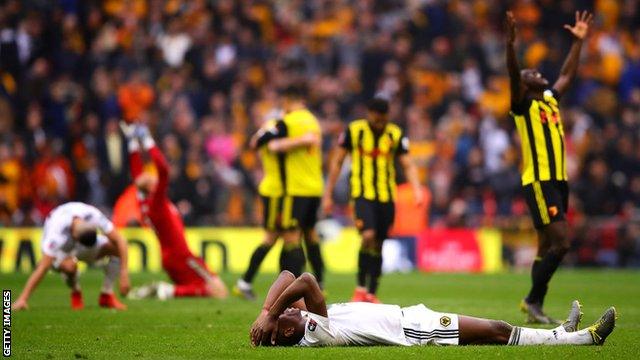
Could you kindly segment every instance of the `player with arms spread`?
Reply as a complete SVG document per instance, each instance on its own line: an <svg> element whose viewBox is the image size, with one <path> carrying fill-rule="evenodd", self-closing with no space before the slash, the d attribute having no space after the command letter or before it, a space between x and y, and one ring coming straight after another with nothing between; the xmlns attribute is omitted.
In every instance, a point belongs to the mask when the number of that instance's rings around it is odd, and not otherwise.
<svg viewBox="0 0 640 360"><path fill-rule="evenodd" d="M335 304L327 307L321 290L312 274L305 273L296 279L291 273L284 271L271 286L261 312L249 331L252 345L303 346L362 346L385 345L410 346L429 345L479 345L483 344L504 345L602 345L615 326L616 310L610 307L595 324L584 330L578 330L581 318L580 303L574 301L566 322L552 330L515 327L503 321L482 319L449 313L441 313L430 310L422 304L403 308L396 305L365 303L355 303Z"/></svg>
<svg viewBox="0 0 640 360"><path fill-rule="evenodd" d="M79 202L70 202L59 206L50 213L45 221L41 246L43 256L28 280L22 292L13 305L14 310L28 309L28 299L46 273L51 268L61 273L66 283L71 289L71 307L75 310L83 309L84 305L79 282L78 265L78 259L89 264L94 264L103 258L107 260L104 266L105 276L98 304L102 307L126 310L126 305L120 303L113 293L112 285L119 276L120 293L125 296L129 290L127 243L108 218L93 206Z"/></svg>
<svg viewBox="0 0 640 360"><path fill-rule="evenodd" d="M228 292L225 285L216 274L210 271L201 259L193 255L188 247L184 232L184 225L181 217L175 206L170 200L167 193L169 177L169 168L165 158L153 139L147 126L143 124L130 124L122 123L121 127L128 140L129 157L132 176L138 192L138 199L143 218L152 225L160 243L163 268L172 280L173 284L160 282L134 289L131 294L131 298L142 298L156 296L162 300L175 297L204 297L225 298ZM140 149L140 145L147 151L157 170L157 177L143 171L143 164Z"/></svg>
<svg viewBox="0 0 640 360"><path fill-rule="evenodd" d="M531 270L532 286L528 296L522 301L521 309L528 314L528 321L534 323L558 323L543 312L543 305L549 282L569 248L568 228L565 216L568 206L569 191L567 182L566 153L563 125L559 110L558 100L566 92L576 73L583 41L587 34L594 15L585 12L576 12L574 26L564 25L574 38L573 43L556 82L549 89L549 82L536 69L520 69L515 53L516 21L512 13L508 11L505 23L507 37L506 58L510 78L511 98L511 114L514 119L521 142L523 164L522 171L522 181L523 191L538 235L538 251Z"/></svg>

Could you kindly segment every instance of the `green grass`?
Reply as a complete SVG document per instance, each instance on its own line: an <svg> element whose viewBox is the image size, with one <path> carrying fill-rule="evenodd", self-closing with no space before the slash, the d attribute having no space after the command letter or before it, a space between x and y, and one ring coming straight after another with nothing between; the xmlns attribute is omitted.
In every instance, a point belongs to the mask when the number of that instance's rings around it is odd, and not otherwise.
<svg viewBox="0 0 640 360"><path fill-rule="evenodd" d="M521 347L474 346L460 347L418 347L318 348L252 348L248 343L248 330L261 305L234 298L223 301L203 299L181 299L167 302L151 301L128 301L129 310L123 313L97 308L97 296L102 276L100 272L92 270L82 275L86 309L79 312L70 311L68 303L68 292L58 275L48 275L30 301L31 310L13 314L13 357L23 359L175 359L179 358L238 359L264 358L269 359L301 358L318 359L472 358L529 358L582 359L587 358L640 359L639 337L640 327L640 272L606 271L560 271L552 281L546 307L551 316L564 317L572 299L579 298L583 304L584 324L592 323L608 305L615 305L619 312L618 326L604 346ZM386 302L407 305L422 303L434 309L490 318L503 319L514 324L522 324L524 317L516 307L527 290L529 282L528 274L473 275L427 274L384 275L379 296ZM353 288L353 276L330 275L326 282L329 294L328 303L348 300ZM0 275L1 288L12 288L14 300L27 275L5 275ZM259 275L255 289L263 296L274 275ZM152 273L133 276L132 284L139 284L161 277ZM235 276L224 276L228 284L235 280Z"/></svg>

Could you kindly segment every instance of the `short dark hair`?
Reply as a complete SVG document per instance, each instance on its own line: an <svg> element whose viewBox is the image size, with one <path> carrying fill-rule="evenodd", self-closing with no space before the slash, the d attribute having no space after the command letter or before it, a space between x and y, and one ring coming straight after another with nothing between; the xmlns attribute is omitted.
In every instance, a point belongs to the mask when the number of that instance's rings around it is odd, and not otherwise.
<svg viewBox="0 0 640 360"><path fill-rule="evenodd" d="M373 97L367 104L367 109L370 111L375 112L380 114L384 114L388 113L389 109L389 102L385 99L378 97Z"/></svg>
<svg viewBox="0 0 640 360"><path fill-rule="evenodd" d="M307 91L306 87L302 84L291 84L286 87L282 90L281 90L280 94L284 97L295 99L301 99L306 97L306 93Z"/></svg>
<svg viewBox="0 0 640 360"><path fill-rule="evenodd" d="M95 228L93 229L84 231L78 235L77 239L79 243L85 246L90 247L94 246L96 244L97 240L97 232Z"/></svg>

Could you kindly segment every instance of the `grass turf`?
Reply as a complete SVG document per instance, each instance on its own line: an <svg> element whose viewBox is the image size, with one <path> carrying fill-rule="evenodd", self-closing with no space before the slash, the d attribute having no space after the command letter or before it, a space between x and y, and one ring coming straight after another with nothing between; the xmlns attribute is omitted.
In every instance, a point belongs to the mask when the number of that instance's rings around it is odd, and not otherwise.
<svg viewBox="0 0 640 360"><path fill-rule="evenodd" d="M242 359L264 358L269 359L300 358L326 359L457 358L585 358L638 359L640 354L637 335L640 329L640 273L620 271L560 271L552 281L546 307L551 316L564 317L573 298L581 299L583 306L585 326L595 321L608 305L615 305L620 313L617 328L604 346L517 347L494 346L440 347L373 347L351 348L252 348L248 343L248 330L261 305L233 298L223 301L204 299L181 299L164 302L151 300L127 301L130 309L124 313L97 308L97 297L102 277L100 271L92 270L82 275L86 309L78 312L70 311L67 290L59 277L49 273L30 301L30 311L14 312L12 321L13 357L24 359L175 359L179 358ZM384 275L379 295L383 301L405 306L422 302L433 309L504 320L521 325L525 319L516 307L528 288L529 278L527 274L472 275L456 274L412 274ZM327 279L328 303L345 301L350 297L354 280L352 275L329 275ZM12 289L14 301L27 276L22 274L2 274L0 278L1 287ZM259 294L264 295L274 275L258 275L255 286ZM162 277L156 274L133 275L132 284L137 285ZM223 276L229 285L235 280L234 275Z"/></svg>

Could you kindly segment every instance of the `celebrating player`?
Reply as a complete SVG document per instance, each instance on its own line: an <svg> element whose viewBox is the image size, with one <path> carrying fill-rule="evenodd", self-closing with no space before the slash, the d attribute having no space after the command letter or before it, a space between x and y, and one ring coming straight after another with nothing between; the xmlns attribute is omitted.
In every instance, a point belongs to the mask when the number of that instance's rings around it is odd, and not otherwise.
<svg viewBox="0 0 640 360"><path fill-rule="evenodd" d="M104 269L105 275L98 304L102 307L126 310L126 305L120 303L113 293L112 287L115 280L119 277L120 294L124 296L129 292L127 245L126 241L114 227L111 221L95 207L79 202L70 202L59 206L52 211L47 218L44 225L41 247L43 255L40 261L28 280L22 292L13 305L14 310L28 309L28 299L48 270L52 268L61 273L66 283L71 289L71 308L78 311L83 308L84 304L79 282L78 265L78 259L92 265L99 260L105 258L106 262Z"/></svg>
<svg viewBox="0 0 640 360"><path fill-rule="evenodd" d="M511 114L514 118L521 141L523 163L522 178L522 186L538 237L538 245L537 256L532 267L532 286L528 296L522 301L521 309L528 314L528 321L535 323L557 323L543 312L543 305L549 282L569 248L568 230L565 214L567 210L569 192L567 182L566 155L563 125L559 110L559 98L566 92L576 73L583 41L588 32L593 16L585 11L581 13L576 12L574 26L564 25L574 38L573 43L556 82L549 89L549 82L536 69L520 69L515 52L516 22L512 13L508 11L505 24L507 37L506 56L511 88Z"/></svg>
<svg viewBox="0 0 640 360"><path fill-rule="evenodd" d="M389 122L389 105L387 99L375 98L368 103L368 118L354 121L350 124L340 139L340 146L330 164L327 186L322 201L324 214L330 214L333 205L332 194L346 155L351 154L351 195L355 203L355 224L363 238L358 260L357 284L352 301L363 301L378 302L375 294L377 290L382 270L382 245L394 220L394 202L396 194L395 163L396 157L402 166L406 176L413 189L416 203L421 204L423 195L415 168L408 155L409 141L398 126Z"/></svg>
<svg viewBox="0 0 640 360"><path fill-rule="evenodd" d="M317 119L306 107L303 98L303 90L297 86L288 86L282 94L282 107L285 113L282 120L268 122L252 138L250 145L253 149L258 149L265 173L259 187L259 192L263 201L264 225L266 232L263 242L253 253L247 270L243 277L237 281L234 292L248 299L256 299L251 284L260 265L277 239L282 236L284 243L280 259L281 270L288 270L296 274L301 274L305 261L305 256L300 243L300 237L303 236L309 259L317 278L322 282L324 267L316 234L314 230L323 187L321 163L322 159L320 146L321 132Z"/></svg>
<svg viewBox="0 0 640 360"><path fill-rule="evenodd" d="M327 307L321 289L311 274L306 273L296 279L290 272L282 272L270 289L261 313L251 327L250 336L253 345L304 346L352 346L385 345L417 346L422 345L479 345L483 344L508 345L601 345L614 329L616 318L616 308L610 307L595 324L583 330L578 330L581 317L580 304L574 300L567 321L552 330L517 327L502 321L483 319L449 313L434 312L421 304L403 308L396 305L361 303L335 304Z"/></svg>
<svg viewBox="0 0 640 360"><path fill-rule="evenodd" d="M154 296L163 299L178 297L204 297L225 298L227 294L227 288L217 275L208 270L205 263L199 258L193 255L187 245L184 233L184 224L178 211L167 195L169 169L165 158L153 139L146 125L142 124L131 124L121 123L123 133L127 136L131 173L138 191L138 198L143 218L151 224L160 243L163 268L172 280L173 284L161 282L139 288L132 291L132 298L140 298ZM150 156L157 170L157 177L143 171L143 163L140 151L140 144Z"/></svg>

